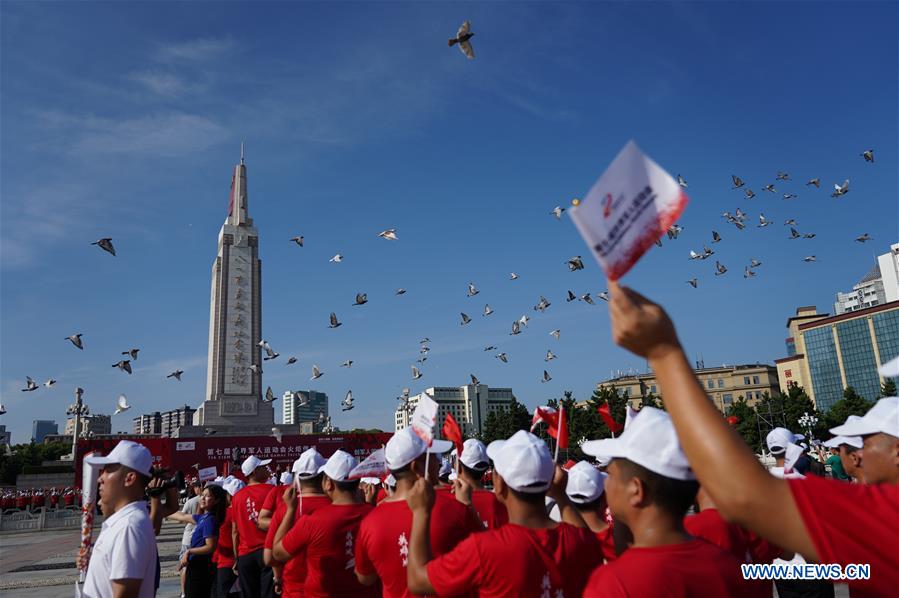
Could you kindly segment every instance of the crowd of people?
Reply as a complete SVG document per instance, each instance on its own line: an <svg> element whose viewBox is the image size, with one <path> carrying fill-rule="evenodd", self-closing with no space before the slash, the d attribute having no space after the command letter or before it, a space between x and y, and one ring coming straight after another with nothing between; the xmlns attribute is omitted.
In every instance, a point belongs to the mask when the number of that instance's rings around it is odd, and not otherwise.
<svg viewBox="0 0 899 598"><path fill-rule="evenodd" d="M353 479L356 458L340 449L326 459L313 448L302 453L290 470L273 480L268 461L251 455L242 462L241 479L229 477L194 486L198 494L181 506L175 487L152 497L147 509L144 489L163 483L150 477L150 454L143 446L124 440L106 457L89 458L101 468L99 502L107 516L87 566L84 596L155 596L160 569L154 537L164 517L186 524L180 563L186 597L257 597L456 596L773 596L773 580L746 578L745 565L827 563L845 571L857 564L870 566L869 579L778 579L778 596L833 596L835 583L848 583L852 596L893 596L899 586L899 397L881 398L867 414L835 427L819 458L830 468L832 480L815 474L803 438L784 428L773 429L765 440L777 463L769 471L709 402L680 345L673 325L663 309L635 292L611 282L610 310L614 342L648 360L663 390L665 411L647 407L630 415L619 437L584 442L581 447L591 460L558 465L545 442L524 429L486 446L476 439L466 439L453 466L441 458L455 447L446 440L425 441L410 428L395 433L384 448L385 477ZM483 484L490 470L492 490Z"/></svg>
<svg viewBox="0 0 899 598"><path fill-rule="evenodd" d="M43 487L45 488L15 489L7 489L0 492L0 508L4 511L19 511L34 510L42 507L49 508L81 507L81 490L73 487Z"/></svg>

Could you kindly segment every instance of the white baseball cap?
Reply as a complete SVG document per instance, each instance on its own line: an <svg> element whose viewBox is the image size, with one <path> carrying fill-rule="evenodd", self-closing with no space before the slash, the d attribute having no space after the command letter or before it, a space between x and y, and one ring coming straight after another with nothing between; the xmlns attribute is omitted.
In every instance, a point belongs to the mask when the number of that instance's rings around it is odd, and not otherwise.
<svg viewBox="0 0 899 598"><path fill-rule="evenodd" d="M863 439L859 436L842 436L838 435L831 439L824 442L823 446L830 448L838 448L842 445L847 445L858 449L863 448Z"/></svg>
<svg viewBox="0 0 899 598"><path fill-rule="evenodd" d="M469 438L463 442L463 449L460 456L460 461L466 466L472 469L479 470L486 470L489 465L489 458L487 454L486 446L480 440L473 438Z"/></svg>
<svg viewBox="0 0 899 598"><path fill-rule="evenodd" d="M121 440L106 457L96 456L89 456L84 459L85 462L92 465L97 465L120 464L149 477L151 474L152 456L149 450L144 446L135 442L127 440Z"/></svg>
<svg viewBox="0 0 899 598"><path fill-rule="evenodd" d="M766 445L770 452L775 455L780 455L784 454L788 446L796 440L796 436L788 429L781 427L776 427L769 432L766 438Z"/></svg>
<svg viewBox="0 0 899 598"><path fill-rule="evenodd" d="M497 440L490 443L485 451L494 463L494 470L513 490L526 493L538 493L546 491L552 482L554 471L554 464L548 448L542 439L524 430L520 430L507 440Z"/></svg>
<svg viewBox="0 0 899 598"><path fill-rule="evenodd" d="M426 452L433 454L442 454L450 450L453 445L451 441L434 439L430 448L421 438L414 433L410 426L395 433L387 443L385 449L385 459L388 469L395 470L402 468Z"/></svg>
<svg viewBox="0 0 899 598"><path fill-rule="evenodd" d="M884 433L899 438L899 397L887 397L878 400L870 410L863 416L852 421L848 419L844 424L830 429L831 434L847 436L864 436L879 433Z"/></svg>
<svg viewBox="0 0 899 598"><path fill-rule="evenodd" d="M890 361L882 365L879 369L880 375L886 377L890 378L895 377L899 377L899 355Z"/></svg>
<svg viewBox="0 0 899 598"><path fill-rule="evenodd" d="M345 451L338 449L319 470L319 473L323 473L331 479L338 482L347 481L351 472L358 464L357 459Z"/></svg>
<svg viewBox="0 0 899 598"><path fill-rule="evenodd" d="M284 471L280 475L280 483L284 485L290 485L293 481L293 475L289 472Z"/></svg>
<svg viewBox="0 0 899 598"><path fill-rule="evenodd" d="M228 480L226 480L223 486L226 491L232 496L239 492L240 490L244 488L246 484L242 480L235 478Z"/></svg>
<svg viewBox="0 0 899 598"><path fill-rule="evenodd" d="M650 407L644 407L639 411L639 416L632 418L630 425L616 438L587 441L580 447L587 455L627 459L653 472L666 477L679 480L695 480L696 478L682 449L669 415L664 411Z"/></svg>
<svg viewBox="0 0 899 598"><path fill-rule="evenodd" d="M257 468L268 465L271 461L271 459L261 460L255 456L252 455L245 459L241 466L241 470L245 476L250 476Z"/></svg>
<svg viewBox="0 0 899 598"><path fill-rule="evenodd" d="M447 476L453 471L452 465L448 459L443 459L439 468L438 477L442 477Z"/></svg>
<svg viewBox="0 0 899 598"><path fill-rule="evenodd" d="M316 448L312 447L303 452L298 459L296 459L292 466L292 472L301 480L308 479L317 476L322 466L326 463L326 459L318 452Z"/></svg>
<svg viewBox="0 0 899 598"><path fill-rule="evenodd" d="M362 483L375 486L380 486L381 482L380 478L376 477L362 477L359 482Z"/></svg>
<svg viewBox="0 0 899 598"><path fill-rule="evenodd" d="M581 461L572 466L568 471L568 478L566 488L566 493L572 502L580 504L586 504L595 501L603 494L605 479L609 476L599 471L586 461Z"/></svg>

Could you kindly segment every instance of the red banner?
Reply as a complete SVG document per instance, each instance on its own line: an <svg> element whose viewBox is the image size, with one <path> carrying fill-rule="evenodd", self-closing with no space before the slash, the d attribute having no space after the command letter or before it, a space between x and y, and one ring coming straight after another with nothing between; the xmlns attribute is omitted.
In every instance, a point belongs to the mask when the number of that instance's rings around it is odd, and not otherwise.
<svg viewBox="0 0 899 598"><path fill-rule="evenodd" d="M180 470L189 476L196 476L195 465L201 468L215 466L221 473L227 464L231 464L231 471L239 475L239 462L236 467L233 463L235 452L239 450L240 460L252 455L265 459L272 459L272 469L280 465L282 470L288 469L303 451L314 446L323 456L328 457L338 449L343 449L361 461L388 441L392 433L373 433L369 434L296 435L282 436L281 442L271 436L249 436L182 438L149 438L124 435L111 438L79 440L75 480L78 486L81 480L82 456L93 450L108 454L120 440L127 439L146 446L152 454L154 467L164 467L173 472Z"/></svg>

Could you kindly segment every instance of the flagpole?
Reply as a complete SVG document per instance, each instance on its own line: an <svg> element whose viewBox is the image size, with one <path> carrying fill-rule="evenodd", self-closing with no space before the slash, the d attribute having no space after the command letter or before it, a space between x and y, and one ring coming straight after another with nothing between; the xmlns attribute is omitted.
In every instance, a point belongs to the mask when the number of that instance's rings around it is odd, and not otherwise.
<svg viewBox="0 0 899 598"><path fill-rule="evenodd" d="M554 458L554 463L558 463L559 446L560 444L557 438L555 445Z"/></svg>

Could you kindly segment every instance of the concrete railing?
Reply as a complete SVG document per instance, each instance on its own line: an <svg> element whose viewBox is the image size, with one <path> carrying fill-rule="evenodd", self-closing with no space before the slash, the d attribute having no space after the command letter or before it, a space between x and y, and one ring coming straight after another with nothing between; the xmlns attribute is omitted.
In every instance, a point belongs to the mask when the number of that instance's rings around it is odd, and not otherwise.
<svg viewBox="0 0 899 598"><path fill-rule="evenodd" d="M81 509L76 507L50 508L40 507L33 510L25 510L9 509L0 511L0 532L5 533L52 530L79 529L81 524ZM99 516L95 521L95 525L99 524Z"/></svg>

